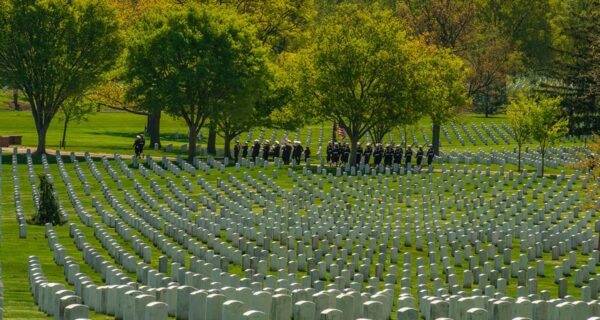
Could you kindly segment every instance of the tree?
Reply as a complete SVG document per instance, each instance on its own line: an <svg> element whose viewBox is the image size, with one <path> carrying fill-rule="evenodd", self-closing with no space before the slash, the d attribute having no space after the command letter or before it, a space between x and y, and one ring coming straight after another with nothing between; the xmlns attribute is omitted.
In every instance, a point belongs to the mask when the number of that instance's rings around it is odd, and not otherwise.
<svg viewBox="0 0 600 320"><path fill-rule="evenodd" d="M60 213L58 202L56 198L53 184L49 181L45 175L41 174L39 176L40 184L39 186L40 202L35 215L30 221L31 224L40 225L45 225L46 223L50 223L55 226L64 224L66 222L64 218Z"/></svg>
<svg viewBox="0 0 600 320"><path fill-rule="evenodd" d="M118 66L103 83L103 84L94 90L93 95L100 105L109 108L147 117L146 126L146 131L150 138L150 147L161 146L160 135L161 106L157 105L141 105L139 100L132 97L126 100L126 94L129 83L122 81L121 77L123 72L123 67L121 62ZM116 9L121 26L126 33L131 36L136 37L137 33L133 30L137 21L147 14L154 13L159 14L178 4L172 0L106 0ZM118 61L122 62L123 58Z"/></svg>
<svg viewBox="0 0 600 320"><path fill-rule="evenodd" d="M100 106L109 108L115 110L123 111L134 114L147 117L146 126L146 130L150 137L150 146L153 147L156 145L161 146L160 137L160 120L162 115L162 111L160 105L142 105L142 101L136 97L126 97L126 93L130 84L119 80L117 75L115 75L90 92L91 98Z"/></svg>
<svg viewBox="0 0 600 320"><path fill-rule="evenodd" d="M61 148L66 148L66 139L68 124L73 121L78 123L84 120L87 120L86 116L94 112L96 104L88 98L84 96L80 96L73 98L69 99L61 106L63 125L63 133L60 145Z"/></svg>
<svg viewBox="0 0 600 320"><path fill-rule="evenodd" d="M529 98L523 93L519 92L515 98L511 100L506 112L508 123L508 125L514 133L513 137L517 143L518 155L517 153L518 161L518 171L521 172L521 154L522 146L531 138L532 122L532 104L536 102Z"/></svg>
<svg viewBox="0 0 600 320"><path fill-rule="evenodd" d="M459 111L468 103L467 90L465 87L465 73L462 60L445 49L436 49L432 48L428 57L417 68L422 75L416 78L420 80L419 86L424 89L422 94L419 97L420 104L424 111L432 120L432 146L435 154L439 155L441 125L454 118Z"/></svg>
<svg viewBox="0 0 600 320"><path fill-rule="evenodd" d="M400 23L390 12L373 8L364 9L357 5L344 5L338 7L336 13L326 19L314 33L314 44L297 57L298 70L291 71L299 75L296 87L301 98L305 111L334 122L344 129L351 143L350 166L356 163L356 150L358 141L379 122L387 118L401 118L404 111L409 108L418 90L413 85L412 75L414 71L415 60L420 59L419 52L423 44L409 39Z"/></svg>
<svg viewBox="0 0 600 320"><path fill-rule="evenodd" d="M541 177L544 173L545 157L547 149L568 132L568 119L560 117L560 106L562 99L561 97L549 98L539 95L530 98L529 102L530 106L531 130L531 137L539 144L541 157Z"/></svg>
<svg viewBox="0 0 600 320"><path fill-rule="evenodd" d="M313 0L179 0L183 3L190 2L225 5L236 10L239 13L247 17L248 21L256 28L258 38L264 46L270 48L272 53L279 54L297 47L302 43L302 38L306 36L306 30L312 21L315 13Z"/></svg>
<svg viewBox="0 0 600 320"><path fill-rule="evenodd" d="M30 105L36 128L38 139L36 154L45 154L46 142L46 134L52 120L63 104L68 98L77 96L98 82L102 74L109 70L121 52L122 40L115 14L112 9L99 0L49 0L45 1L25 0L3 0L0 4L0 80L13 85L24 93Z"/></svg>
<svg viewBox="0 0 600 320"><path fill-rule="evenodd" d="M19 90L17 89L13 89L13 103L14 109L15 111L19 111L21 110L20 107L18 99L19 99Z"/></svg>
<svg viewBox="0 0 600 320"><path fill-rule="evenodd" d="M423 38L426 42L448 50L465 61L468 72L465 80L468 90L468 96L477 102L485 101L502 91L498 89L505 86L508 73L515 69L520 69L519 54L514 49L509 36L502 32L503 30L494 24L488 23L483 18L483 12L485 1L471 0L431 0L425 1L415 0L398 1L398 14L409 22L415 35ZM439 152L439 135L440 125L434 124L434 130L432 140L436 154Z"/></svg>
<svg viewBox="0 0 600 320"><path fill-rule="evenodd" d="M196 154L196 146L197 136L208 117L218 108L252 98L255 87L260 86L266 67L265 51L256 37L255 31L248 23L234 12L223 7L188 5L179 9L170 11L163 15L152 15L140 22L138 38L131 41L128 49L126 77L132 84L128 92L129 97L138 97L147 105L162 105L167 113L183 118L188 126L189 132L188 158L190 162Z"/></svg>
<svg viewBox="0 0 600 320"><path fill-rule="evenodd" d="M600 130L600 100L598 96L597 83L594 79L594 69L598 69L598 58L594 53L597 40L600 35L600 0L571 0L556 2L561 6L556 10L560 13L552 20L556 30L555 38L552 48L555 54L555 58L549 67L548 74L552 81L543 82L543 91L552 95L563 95L562 105L565 115L569 120L569 129L571 134L580 135L586 135Z"/></svg>
<svg viewBox="0 0 600 320"><path fill-rule="evenodd" d="M486 25L494 27L510 41L511 46L522 53L524 61L528 70L535 72L543 71L546 67L552 56L551 44L552 42L552 31L550 18L553 14L552 4L553 0L514 0L510 1L494 0L486 0L481 3L482 8L479 17Z"/></svg>

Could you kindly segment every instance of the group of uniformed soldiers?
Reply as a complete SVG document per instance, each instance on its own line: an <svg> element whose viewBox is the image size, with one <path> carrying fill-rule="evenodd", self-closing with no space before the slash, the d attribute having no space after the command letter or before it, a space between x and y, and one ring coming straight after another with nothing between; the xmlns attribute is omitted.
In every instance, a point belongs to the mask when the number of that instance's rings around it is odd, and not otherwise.
<svg viewBox="0 0 600 320"><path fill-rule="evenodd" d="M373 156L373 166L383 165L388 167L395 164L400 165L404 163L407 167L412 161L413 154L415 154L417 168L421 167L424 156L427 156L427 165L431 165L435 155L431 144L426 154L420 145L415 153L410 145L404 150L401 145L396 145L388 144L384 147L381 143L377 143L373 146L368 142L363 149L359 141L356 151L356 164L369 164ZM272 147L268 141L261 142L257 138L251 146L249 142L241 143L237 141L234 147L234 156L236 163L240 157L245 158L251 157L253 162L259 157L266 161L270 159L281 158L285 164L289 164L292 160L298 164L304 158L305 162L310 158L311 152L309 147L304 148L299 141L279 143L279 141L275 141ZM330 141L327 146L326 153L326 161L328 165L333 166L344 165L349 162L351 149L347 142L341 143Z"/></svg>
<svg viewBox="0 0 600 320"><path fill-rule="evenodd" d="M270 159L281 158L286 165L290 163L293 159L297 163L301 162L303 155L305 161L310 158L311 151L309 147L304 148L299 141L279 143L279 141L274 142L273 146L270 145L269 141L260 142L257 138L252 145L251 150L248 142L242 143L236 142L234 149L234 156L236 163L239 159L241 155L242 158L247 158L250 150L250 156L254 162L260 155L266 162ZM261 148L262 150L262 156L261 153Z"/></svg>
<svg viewBox="0 0 600 320"><path fill-rule="evenodd" d="M369 164L372 156L373 158L373 165L378 166L382 164L385 166L391 166L394 164L401 165L404 158L404 164L408 166L412 162L413 151L412 146L408 146L404 152L401 145L392 146L390 143L384 147L381 143L377 143L374 147L368 142L364 149L359 141L356 151L356 164L360 163ZM330 141L327 146L326 161L331 166L345 165L349 160L351 150L348 143L341 143ZM425 153L423 149L420 145L416 153L416 164L420 169ZM426 153L428 166L432 164L434 156L434 151L432 146L430 145Z"/></svg>

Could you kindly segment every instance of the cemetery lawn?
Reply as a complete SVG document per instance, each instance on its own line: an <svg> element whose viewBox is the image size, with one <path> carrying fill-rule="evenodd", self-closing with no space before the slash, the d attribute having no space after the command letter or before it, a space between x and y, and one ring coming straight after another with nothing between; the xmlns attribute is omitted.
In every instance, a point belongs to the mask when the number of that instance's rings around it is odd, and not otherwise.
<svg viewBox="0 0 600 320"><path fill-rule="evenodd" d="M144 131L146 123L146 117L125 112L100 112L88 116L88 120L80 123L69 123L66 142L67 146L66 151L84 151L110 155L117 153L128 156L133 154L132 146L136 135ZM486 119L483 115L471 114L460 115L455 123L459 133L465 141L465 146L461 145L457 137L450 128L450 124L446 125L452 143L448 142L444 134L441 134L441 149L447 153L453 150L460 152L468 151L472 152L498 150L504 149L511 150L516 147L515 141L509 138L509 145L500 138L498 133L492 130L498 140L498 144L494 143L487 133L482 129L481 124L486 124L490 129L494 122L499 128L506 120L505 115L497 115ZM34 150L37 144L37 135L30 111L0 111L0 135L22 135L22 148L30 148ZM144 153L156 156L168 155L173 156L181 154L181 146L187 143L186 133L187 127L182 119L177 119L163 113L161 120L161 141L163 148L169 144L173 144L173 152L168 153L163 150L154 151L149 144L149 137L146 137L147 144ZM318 134L323 127L324 142L331 138L331 123L323 123L309 126L298 131L298 138L303 143L307 142L308 132L312 130L311 149L313 159L318 151ZM413 144L413 132L418 145L427 145L421 130L431 139L431 124L429 118L423 118L417 125L407 128L407 140L408 144ZM58 149L63 130L63 121L58 114L52 122L47 135L47 146L48 150ZM275 140L282 140L285 130L264 129L264 139L270 139L275 132ZM384 139L384 143L390 142L392 137L396 144L401 143L402 133L397 128L392 134ZM470 124L476 124L488 141L486 146L473 130ZM475 146L470 142L460 124L465 125L475 140ZM584 143L580 141L575 142L569 141L565 138L560 144L565 146L580 145ZM206 139L209 130L205 127L202 132L205 141L199 142L202 148L206 147ZM223 138L217 135L217 149L223 150ZM261 129L255 127L251 140L259 137ZM288 134L288 140L295 140L296 132L291 130ZM244 133L239 136L241 142L247 141L248 133ZM533 143L528 145L531 149L537 146Z"/></svg>
<svg viewBox="0 0 600 320"><path fill-rule="evenodd" d="M8 319L25 319L46 318L33 303L27 276L27 256L38 255L44 273L49 281L65 283L68 288L73 288L66 283L63 268L54 263L52 253L44 236L44 227L27 225L27 239L19 239L19 229L15 218L14 189L12 174L11 156L4 155L2 159L2 192L1 197L2 229L0 251L0 257L2 265L2 279L4 283L4 317ZM70 223L74 223L86 235L86 241L104 255L105 259L116 265L115 260L110 257L95 237L92 228L85 226L79 219L69 201L65 184L61 181L58 168L53 157L49 157L50 173L54 178L60 201L70 215ZM54 226L59 238L59 243L65 247L68 256L72 256L80 266L82 272L90 276L99 286L102 282L100 275L94 272L83 260L82 254L75 246L73 239L69 237L69 226ZM28 214L32 214L34 210L31 194L31 185L24 156L19 156L19 177L23 206ZM549 290L553 298L557 296L557 287L553 281L553 269L562 262L551 260L551 253L545 253L541 259L545 264L545 277L538 277L538 291ZM269 169L245 169L250 176L257 178L261 171L271 178L274 169L278 171L279 177L273 180L288 192L299 185L289 177L286 168L278 169L271 165ZM95 216L95 222L103 224L92 206L92 196L86 196L69 159L65 157L64 162L78 196L89 213ZM427 243L423 251L417 251L414 244L410 247L405 247L402 240L398 265L400 275L402 268L402 254L408 252L412 254L413 296L417 296L416 275L416 259L421 257L427 262ZM223 174L212 168L210 176L198 170L197 176L201 176L215 186L218 178L226 182L229 173L243 182L244 170L237 173L233 167L228 167ZM106 208L110 208L103 196L99 185L94 179L83 159L79 159L81 167L84 171L91 186L91 195L96 197ZM163 254L138 232L134 228L130 228L134 234L152 247L152 267L158 270L158 257ZM131 244L126 242L110 227L103 225L104 229L128 252L136 256ZM122 191L118 191L116 182L111 180L100 162L96 162L96 166L102 173L106 182L123 203ZM440 221L440 227L453 223L450 218L452 212L456 212L457 221L463 220L464 208L458 210L454 207L447 209L448 219ZM115 114L108 113L95 115L106 120L115 117L107 130L123 129L125 122L117 124ZM123 189L128 190L138 201L143 202L134 189L132 181L122 177ZM519 240L515 238L511 252L513 261L518 261L521 254ZM108 136L99 135L98 142L89 150L104 151L102 143L110 144ZM511 278L507 290L509 296L516 297L517 283L516 278ZM579 298L579 288L574 287L572 274L569 278L569 294ZM541 196L533 200L531 190L526 196L530 203L536 202L542 208L545 202ZM462 284L462 272L468 263L463 262L463 267L454 267L458 280L458 284ZM581 190L581 180L577 180L570 194L580 191L583 200L586 190ZM134 170L136 179L149 191L148 181L141 176L138 171ZM465 184L464 191L467 196L475 191L473 183ZM229 272L243 275L241 267L230 264ZM454 198L454 193L451 184L449 189L443 192L445 199ZM401 208L403 213L411 212L414 208L408 208L405 201L396 205ZM323 191L327 194L334 185L325 178ZM36 158L34 169L36 174L43 173L43 167ZM154 175L153 177L167 192L166 181ZM577 258L578 266L586 262L588 257L578 254ZM509 184L502 189L507 191L509 197L516 192ZM90 313L91 317L97 319L108 319L112 317ZM78 131L85 135L86 130L100 130L97 128L87 128L79 127ZM483 193L487 202L493 198L489 190ZM209 195L196 184L194 194L202 193ZM111 166L121 175L116 161L110 161ZM548 185L544 191L555 181L556 177L547 177ZM262 209L255 204L254 209L255 214L262 214ZM181 179L169 174L169 178L179 184ZM433 181L442 177L442 173L433 173ZM194 182L195 178L182 171L182 175ZM568 211L561 213L559 221L567 217ZM441 263L438 264L438 275L443 276ZM394 221L394 224L405 224L405 214L401 221ZM563 179L557 190L562 190L566 183ZM371 274L375 273L375 260L371 265ZM392 188L398 188L398 182L393 183L389 177ZM421 194L413 194L413 200L420 199ZM305 272L298 272L298 279L305 275ZM303 171L298 168L294 170L301 176ZM468 170L475 169L478 165L470 165ZM127 273L130 278L135 279L135 274ZM433 289L433 281L428 281L429 287ZM398 277L397 293L401 290ZM566 168L567 174L572 174L573 170ZM220 235L225 242L225 230ZM389 254L386 263L389 269L390 259ZM368 178L372 180L377 186L377 178ZM527 263L535 268L535 261ZM355 198L350 197L350 203L354 203ZM276 272L269 271L269 274L276 276ZM377 187L377 191L383 191L382 187ZM176 128L174 120L171 128ZM277 204L282 204L280 196ZM482 249L489 244L483 243ZM486 166L479 165L485 171ZM304 214L305 210L300 210L300 214Z"/></svg>

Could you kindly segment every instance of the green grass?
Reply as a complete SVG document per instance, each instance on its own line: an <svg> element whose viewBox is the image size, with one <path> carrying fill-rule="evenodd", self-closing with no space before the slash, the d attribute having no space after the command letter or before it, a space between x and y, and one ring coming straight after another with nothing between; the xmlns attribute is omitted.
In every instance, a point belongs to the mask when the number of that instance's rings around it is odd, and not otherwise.
<svg viewBox="0 0 600 320"><path fill-rule="evenodd" d="M133 154L132 145L136 135L144 130L147 117L123 112L101 112L90 115L87 121L69 124L67 135L67 146L66 151L85 151L110 154L117 153L128 155ZM0 115L0 135L19 135L23 136L22 145L35 150L37 143L37 135L33 119L30 111L2 111ZM164 146L172 143L174 150L170 155L180 154L181 146L188 143L184 136L187 131L187 126L183 120L174 118L164 114L161 121L161 141ZM478 141L476 147L471 144L458 124L460 133L466 141L465 146L461 146L453 131L447 126L453 143L448 145L446 139L442 133L441 140L442 150L448 152L452 150L461 151L481 150L485 151L506 149L511 151L516 145L512 139L510 145L501 140L496 146L488 136L489 145L485 146L473 132L472 133ZM307 140L308 128L312 130L311 150L314 158L318 150L319 131L323 128L323 138L325 142L331 139L331 123L322 123L301 129L299 138L303 143ZM460 115L457 121L465 123L471 132L470 124L474 123L480 127L481 122L491 127L491 123L501 124L506 121L506 117L502 115L486 118L480 115L470 114ZM58 149L60 140L62 136L63 122L57 115L52 122L47 135L47 149ZM419 127L423 127L431 140L430 120L424 117L413 129L420 145L424 145L425 141ZM270 139L274 129L265 129L255 128L253 132L253 139L258 138L261 130L265 131L264 138ZM151 150L147 136L146 153L159 156L168 154L162 151ZM391 133L395 143L400 143L401 139L400 131L396 129ZM217 149L223 149L223 138L217 135ZM572 142L562 141L562 145L579 145L583 142ZM276 140L281 140L284 130L277 130ZM296 131L288 132L288 138L292 141L295 137ZM248 136L246 132L240 135L240 141L245 141ZM208 128L203 128L202 133L204 137L208 137ZM408 130L408 141L412 144L411 130ZM202 147L206 147L206 141L200 142ZM389 142L389 135L384 139L385 143ZM530 144L531 148L536 144Z"/></svg>
<svg viewBox="0 0 600 320"><path fill-rule="evenodd" d="M44 235L43 227L28 226L27 240L18 239L18 227L14 216L13 185L11 177L12 167L9 163L10 158L5 156L3 160L2 203L2 243L0 247L0 255L2 261L3 279L5 286L4 317L8 319L46 318L32 302L27 280L27 256L38 255L44 272L50 281L64 282L63 269L54 263ZM89 244L104 254L106 259L114 263L93 235L93 229L83 225L70 207L65 188L61 181L56 164L50 164L51 172L55 179L60 200L71 214L71 222L77 224L78 228L84 233ZM59 237L59 242L67 249L67 255L72 256L80 264L81 270L89 275L97 284L101 283L100 276L92 271L83 261L81 252L77 251L72 239L68 235L68 226L54 227ZM553 296L557 294L553 279L552 268L561 261L551 261L550 254L544 254L546 278L538 278L538 290L550 290ZM26 166L22 161L19 167L19 173L23 204L29 213L33 213L31 193ZM72 164L64 161L79 198L89 213L96 214L91 205L91 197L86 197L83 193L81 184L76 177ZM213 169L209 176L198 173L214 185L218 177L227 182L226 175L230 173L242 181L243 171L235 172L233 168L228 168L224 176ZM92 195L96 195L107 210L111 211L101 194L99 186L83 162L80 163L92 187ZM279 170L279 178L275 181L286 190L291 190L297 183L288 178L285 169ZM413 268L417 257L427 258L427 251L418 251L413 247L401 247L399 261L402 261L402 252L411 252L413 259ZM104 226L105 230L127 251L135 255L129 244L124 241L110 227ZM116 184L109 179L101 164L97 161L96 166L105 175L105 180L112 188L114 194L125 204L120 191L116 191ZM569 279L569 294L579 297L579 289L573 287L573 275ZM516 280L511 278L507 293L513 297L516 293ZM131 180L123 179L124 187L139 199L133 188ZM152 266L157 269L157 261L160 254L158 249L153 247ZM246 170L250 175L256 178L261 170L271 175L272 169L266 171L261 169ZM519 242L515 240L512 255L515 260L519 255ZM150 192L147 181L136 172L136 178ZM463 268L454 268L461 284L462 280L462 271L467 264L463 262ZM467 195L474 191L472 183L464 186ZM242 270L237 266L231 266L230 272L242 274ZM465 209L459 211L454 207L447 212L456 211L459 220ZM332 187L332 183L325 181L324 188L326 192ZM405 212L410 209L406 207L406 203L396 204ZM153 178L161 183L166 192L165 181L155 176ZM510 194L515 193L510 185L503 188ZM542 198L536 200L529 198L529 202L535 201L540 205L544 204ZM43 171L41 165L35 165L35 170L38 174ZM446 198L453 197L452 190L443 193ZM583 193L579 181L575 186L574 191L578 190ZM203 193L200 186L196 186L194 194ZM413 294L416 294L416 278L413 278ZM588 258L579 254L578 263ZM255 204L255 211L260 215L261 209ZM115 162L111 162L114 169L120 172ZM435 172L433 182L441 175ZM393 224L404 223L404 218L400 221L394 221ZM172 181L180 182L181 180L171 176ZM371 268L374 273L375 262L371 262ZM419 199L421 195L415 194L413 200ZM107 318L100 315L93 315L94 318ZM441 221L442 226L452 221ZM492 195L488 192L485 197L489 199ZM351 197L349 202L353 203L355 199ZM137 236L142 238L138 232L134 231ZM300 272L297 276L301 277L304 273ZM134 280L136 275L129 274ZM98 216L95 222L101 222ZM533 261L529 266L536 266ZM441 266L438 274L442 275ZM275 271L268 274L276 275ZM567 215L563 212L562 217Z"/></svg>
<svg viewBox="0 0 600 320"><path fill-rule="evenodd" d="M27 278L27 256L38 255L45 274L50 281L65 282L63 268L55 264L45 238L43 227L28 226L27 239L20 239L14 212L12 169L9 156L3 156L0 204L2 238L0 244L0 256L4 286L4 317L8 319L27 319L46 318L33 303ZM133 137L144 129L146 117L120 112L102 112L90 116L89 121L70 125L66 151L86 151L111 154L115 152L130 155ZM30 112L0 111L0 135L23 135L23 146L36 147L36 133ZM56 181L59 198L71 215L71 219L85 235L88 243L104 255L107 260L116 264L93 235L93 229L83 225L71 208L65 187L61 180L56 164L50 164L51 173ZM100 276L84 263L82 254L78 251L68 233L68 226L54 227L59 237L59 243L65 247L67 254L75 259L83 272L87 273L96 284L101 284ZM442 133L441 139L443 151L466 151L512 149L514 144L506 145L501 139L498 145L482 146L478 138L478 145L473 147L460 127L459 131L466 141L466 146L460 146L452 130L448 128L453 144L445 145L446 139ZM184 133L186 127L183 121L163 115L161 126L163 144L172 143L176 149L187 141L182 137L175 139L175 132ZM24 155L19 157L19 173L23 204L30 215L34 211ZM227 174L232 174L242 181L244 171L256 178L261 170L271 177L274 169L272 165L269 170L259 169L236 171L229 167L223 175L213 169L210 175L200 174L214 186L218 177L227 182ZM538 290L550 290L556 296L556 287L553 282L553 267L561 261L552 261L549 254L544 254L546 278L538 278ZM89 213L95 214L90 198L84 195L82 186L75 174L72 163L64 161L80 200ZM491 123L499 124L506 120L503 115L487 118L477 115L464 115L459 118L472 131L469 123L486 123L491 129ZM56 117L48 133L48 148L57 148L62 131L62 123ZM317 142L320 129L323 128L325 141L331 136L331 124L325 123L311 126L313 156L317 151ZM85 164L81 162L81 166L90 182L92 194L110 211L108 203L104 200L99 187ZM298 184L287 177L287 169L279 170L279 177L276 181L280 186L289 191ZM423 126L431 139L430 121L424 119L415 126L414 131L420 144L424 142L419 126ZM133 249L111 228L104 226L105 230L128 252L135 255ZM414 246L407 248L401 245L400 262L403 252L411 252L414 266L416 257L426 257L426 251L416 251ZM106 181L125 206L121 192L117 191L116 184L104 173ZM164 253L152 246L152 267L157 268L158 257ZM130 191L140 201L131 181L122 178L124 188ZM571 168L545 169L548 174L557 174L563 169L568 175L575 171ZM579 289L573 287L573 275L569 279L569 294L579 297ZM511 279L507 293L513 297L516 293L516 279ZM149 183L136 172L136 179L150 192ZM515 241L512 253L514 259L519 259L519 242ZM308 127L300 130L300 140L306 141ZM230 272L242 274L241 267L231 265ZM460 285L464 267L455 269ZM472 183L465 186L467 196L474 191ZM35 168L36 173L44 172L37 158ZM456 211L458 220L465 211L452 208L447 212ZM582 193L582 200L585 192L578 181L574 188ZM265 129L265 139L271 139L272 129ZM147 153L160 156L167 153L147 150ZM333 185L325 180L324 191L328 191ZM166 192L165 180L152 176L159 181ZM400 139L400 131L393 131L396 142ZM510 170L516 171L516 166L506 165L506 173ZM196 185L194 195L205 192ZM515 192L510 185L504 188L510 194ZM491 165L491 171L499 171L499 165ZM416 276L413 280L413 294L416 294ZM254 129L253 138L259 137L259 129ZM97 161L96 166L102 173L105 169ZM221 148L223 139L217 138L217 147ZM295 139L295 132L288 132L289 139ZM255 204L255 212L260 215L262 210ZM277 130L277 139L281 139L283 131ZM93 318L103 319L108 317L93 314ZM112 167L120 173L116 163L111 161ZM403 204L398 204L404 212L409 209ZM444 196L453 197L451 188ZM173 181L180 183L181 179L170 176ZM588 258L578 255L578 262ZM138 232L130 228L139 238L143 238ZM243 133L240 139L245 141L247 134ZM537 201L540 206L544 203L541 197ZM374 261L371 266L373 274L376 266ZM561 143L567 146L581 143ZM440 177L440 173L435 173L433 178ZM419 199L420 195L414 195L413 200ZM534 168L526 167L531 174ZM441 221L442 226L451 222ZM135 274L128 274L134 280ZM488 191L486 198L492 197ZM276 276L276 271L268 273ZM472 165L468 168L474 168L478 165ZM485 171L486 165L480 165ZM101 222L98 216L95 222ZM357 201L350 197L350 202ZM305 275L299 272L298 277ZM224 232L220 234L224 240Z"/></svg>

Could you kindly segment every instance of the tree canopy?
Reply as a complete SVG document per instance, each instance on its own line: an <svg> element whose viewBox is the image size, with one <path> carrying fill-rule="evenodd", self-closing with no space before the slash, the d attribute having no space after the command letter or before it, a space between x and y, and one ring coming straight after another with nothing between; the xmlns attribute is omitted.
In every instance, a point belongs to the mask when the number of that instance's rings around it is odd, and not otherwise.
<svg viewBox="0 0 600 320"><path fill-rule="evenodd" d="M132 83L128 93L130 97L141 99L144 104L162 105L166 112L184 119L189 128L189 155L190 161L196 154L196 138L205 121L218 108L233 104L239 104L256 99L255 93L265 84L264 79L268 71L265 51L258 39L254 28L244 19L233 11L221 6L196 5L190 4L162 15L150 15L141 20L138 27L139 37L132 40L128 48L126 79Z"/></svg>
<svg viewBox="0 0 600 320"><path fill-rule="evenodd" d="M10 84L23 91L30 105L38 134L37 154L45 153L47 128L62 105L68 98L76 96L100 81L102 74L109 70L121 52L123 45L121 34L114 10L100 0L46 0L42 1L30 0L4 0L0 5L0 81Z"/></svg>
<svg viewBox="0 0 600 320"><path fill-rule="evenodd" d="M414 96L418 94L418 89L415 85L415 62L421 59L419 53L424 44L410 38L398 20L392 18L391 12L383 10L363 10L357 5L343 5L314 32L314 42L312 46L297 57L298 69L294 71L298 76L297 89L307 111L317 115L334 121L345 130L351 142L350 165L355 164L355 153L357 142L380 121L389 118L399 118L414 100Z"/></svg>

